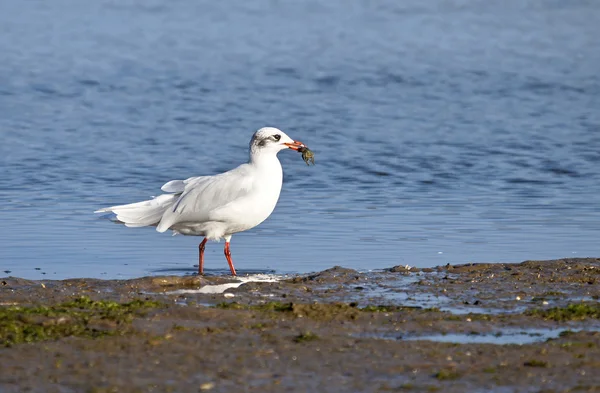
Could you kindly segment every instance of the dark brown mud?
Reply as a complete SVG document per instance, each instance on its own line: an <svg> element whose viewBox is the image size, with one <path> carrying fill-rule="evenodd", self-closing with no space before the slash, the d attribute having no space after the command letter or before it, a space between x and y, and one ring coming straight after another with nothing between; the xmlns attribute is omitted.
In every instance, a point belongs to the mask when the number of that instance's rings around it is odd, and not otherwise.
<svg viewBox="0 0 600 393"><path fill-rule="evenodd" d="M99 280L29 281L11 277L0 279L0 392L403 392L600 392L600 258L525 261L519 264L474 264L421 269L398 266L385 271L363 273L339 267L309 275L286 277L247 277L244 284L228 277L148 277L132 280Z"/></svg>

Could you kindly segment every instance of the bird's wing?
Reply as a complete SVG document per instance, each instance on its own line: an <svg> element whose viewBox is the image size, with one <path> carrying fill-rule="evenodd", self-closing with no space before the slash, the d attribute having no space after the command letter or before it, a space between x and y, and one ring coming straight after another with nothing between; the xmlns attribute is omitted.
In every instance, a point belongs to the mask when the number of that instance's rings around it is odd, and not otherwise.
<svg viewBox="0 0 600 393"><path fill-rule="evenodd" d="M191 177L185 180L172 180L164 184L161 188L162 191L170 193L184 193L186 185L192 182L196 183L202 181L202 179L207 179L215 176L200 176L198 177Z"/></svg>
<svg viewBox="0 0 600 393"><path fill-rule="evenodd" d="M180 193L178 200L164 213L156 231L163 232L176 223L185 222L205 222L211 220L211 212L249 194L253 185L253 178L250 174L250 167L246 164L230 171L214 176L195 177L184 180L175 180L167 183L162 187L163 191Z"/></svg>
<svg viewBox="0 0 600 393"><path fill-rule="evenodd" d="M183 192L185 188L186 180L172 180L163 185L161 188L162 191L170 193L181 193Z"/></svg>

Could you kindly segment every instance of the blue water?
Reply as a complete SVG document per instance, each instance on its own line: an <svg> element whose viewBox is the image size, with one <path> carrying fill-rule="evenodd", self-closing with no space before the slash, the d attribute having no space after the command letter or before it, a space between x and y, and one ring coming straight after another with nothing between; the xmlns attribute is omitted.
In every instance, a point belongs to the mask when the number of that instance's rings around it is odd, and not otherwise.
<svg viewBox="0 0 600 393"><path fill-rule="evenodd" d="M285 174L284 190L274 214L257 229L233 236L232 252L238 271L308 272L339 265L364 270L407 264L422 267L449 263L490 262L600 255L600 3L596 1L406 1L348 2L344 0L289 2L270 0L245 1L69 0L2 0L0 12L0 274L34 278L96 277L119 278L156 274L183 274L195 271L198 238L159 234L152 228L125 228L91 213L99 207L142 200L157 193L165 181L221 172L245 162L250 135L265 124L278 127L315 150L317 166L307 167L295 152L280 152ZM206 266L211 273L228 273L221 244L208 245Z"/></svg>

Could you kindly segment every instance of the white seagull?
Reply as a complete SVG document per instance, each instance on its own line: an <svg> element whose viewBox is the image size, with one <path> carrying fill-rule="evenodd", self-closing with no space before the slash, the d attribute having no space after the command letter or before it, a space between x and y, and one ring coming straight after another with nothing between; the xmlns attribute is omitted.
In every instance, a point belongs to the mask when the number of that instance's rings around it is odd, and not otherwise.
<svg viewBox="0 0 600 393"><path fill-rule="evenodd" d="M172 180L162 186L161 190L167 193L142 202L103 208L95 212L114 212L118 221L130 227L156 226L157 232L164 232L169 229L178 234L198 236L205 236L199 246L199 274L203 274L205 245L207 241L225 239L224 252L232 275L237 275L231 258L230 241L234 233L248 230L258 225L268 218L276 206L282 186L283 176L282 166L277 157L278 152L285 149L302 150L306 148L304 144L294 140L277 128L265 127L255 132L250 142L250 150L249 161L229 171L212 176L191 177L185 180Z"/></svg>

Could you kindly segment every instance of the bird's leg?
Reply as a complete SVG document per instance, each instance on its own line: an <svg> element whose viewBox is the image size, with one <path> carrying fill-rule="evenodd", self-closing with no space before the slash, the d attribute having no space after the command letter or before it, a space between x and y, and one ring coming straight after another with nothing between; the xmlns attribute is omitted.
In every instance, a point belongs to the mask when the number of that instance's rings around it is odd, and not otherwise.
<svg viewBox="0 0 600 393"><path fill-rule="evenodd" d="M231 272L232 275L235 276L237 275L231 257L230 246L230 242L228 241L225 242L224 253L226 258L228 262Z"/></svg>
<svg viewBox="0 0 600 393"><path fill-rule="evenodd" d="M199 245L199 275L203 275L204 257L205 246L207 242L207 238L204 238L202 242Z"/></svg>

